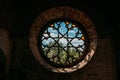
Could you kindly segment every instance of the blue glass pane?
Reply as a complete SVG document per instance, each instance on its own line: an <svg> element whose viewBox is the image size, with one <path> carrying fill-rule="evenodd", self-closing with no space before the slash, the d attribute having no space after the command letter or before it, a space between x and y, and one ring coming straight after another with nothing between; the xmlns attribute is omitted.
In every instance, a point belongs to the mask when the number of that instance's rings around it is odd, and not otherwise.
<svg viewBox="0 0 120 80"><path fill-rule="evenodd" d="M60 26L63 27L67 26L66 25L65 22L61 22Z"/></svg>
<svg viewBox="0 0 120 80"><path fill-rule="evenodd" d="M44 39L42 42L42 44L47 46L49 43L49 41Z"/></svg>
<svg viewBox="0 0 120 80"><path fill-rule="evenodd" d="M48 46L52 46L54 44L54 40L51 38L46 39L48 40L44 39L42 42L42 44Z"/></svg>
<svg viewBox="0 0 120 80"><path fill-rule="evenodd" d="M55 28L58 28L58 24L56 22L54 25Z"/></svg>
<svg viewBox="0 0 120 80"><path fill-rule="evenodd" d="M73 44L71 45L74 45L76 47L80 45L83 45L84 43L84 41L82 40L80 40L76 38L74 39L73 39L71 43Z"/></svg>
<svg viewBox="0 0 120 80"><path fill-rule="evenodd" d="M58 31L57 30L50 27L48 28L48 32L49 32L51 37L58 37Z"/></svg>
<svg viewBox="0 0 120 80"><path fill-rule="evenodd" d="M57 22L57 24L60 24L62 22Z"/></svg>
<svg viewBox="0 0 120 80"><path fill-rule="evenodd" d="M73 31L77 33L78 32L78 28L73 28Z"/></svg>
<svg viewBox="0 0 120 80"><path fill-rule="evenodd" d="M49 33L53 32L53 28L51 27L49 27L48 30Z"/></svg>
<svg viewBox="0 0 120 80"><path fill-rule="evenodd" d="M72 27L72 23L69 23L68 26L68 28L71 28Z"/></svg>
<svg viewBox="0 0 120 80"><path fill-rule="evenodd" d="M69 30L68 33L68 37L70 37L74 38L76 36L76 32L72 30Z"/></svg>
<svg viewBox="0 0 120 80"><path fill-rule="evenodd" d="M64 37L67 38L67 34L65 34Z"/></svg>
<svg viewBox="0 0 120 80"><path fill-rule="evenodd" d="M63 22L60 24L59 32L63 35L67 32L66 24Z"/></svg>
<svg viewBox="0 0 120 80"><path fill-rule="evenodd" d="M49 43L51 42L55 42L54 41L52 38L48 38Z"/></svg>
<svg viewBox="0 0 120 80"><path fill-rule="evenodd" d="M80 38L84 35L80 33L80 34L77 35L77 37L81 37Z"/></svg>
<svg viewBox="0 0 120 80"><path fill-rule="evenodd" d="M58 32L59 31L55 30L49 34L51 35L49 36L54 37L58 37Z"/></svg>
<svg viewBox="0 0 120 80"><path fill-rule="evenodd" d="M84 41L83 40L79 40L79 44L82 45L84 44Z"/></svg>

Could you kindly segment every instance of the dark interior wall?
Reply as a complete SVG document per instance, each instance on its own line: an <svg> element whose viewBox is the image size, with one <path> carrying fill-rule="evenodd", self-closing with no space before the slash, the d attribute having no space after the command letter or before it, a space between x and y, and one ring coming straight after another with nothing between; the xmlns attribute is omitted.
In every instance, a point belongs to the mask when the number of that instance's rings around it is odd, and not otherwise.
<svg viewBox="0 0 120 80"><path fill-rule="evenodd" d="M26 1L22 0L18 1L10 0L1 0L0 3L0 12L1 10L0 17L0 28L4 28L8 31L10 32L10 36L11 38L14 42L13 47L14 45L13 50L11 54L12 60L11 62L10 73L9 79L14 80L25 80L23 79L30 80L50 80L48 79L55 80L62 80L66 79L73 80L93 80L91 79L98 80L117 80L118 79L120 63L120 59L119 42L119 37L118 32L119 34L119 28L120 24L118 19L120 18L118 10L119 10L119 5L116 4L118 3L114 1L112 2L108 2L104 0L81 0L83 1L75 0L41 0L43 1L37 0ZM77 71L70 74L58 74L48 71L37 62L36 61L30 49L28 40L29 36L29 31L33 21L39 14L48 9L57 6L70 6L81 10L87 14L93 21L96 27L96 29L98 37L98 45L96 53L93 57L93 58L85 67L80 70Z"/></svg>
<svg viewBox="0 0 120 80"><path fill-rule="evenodd" d="M104 35L110 33L112 34L112 32L115 33L117 33L119 21L119 5L114 1L115 2L109 1L109 2L102 0L97 0L99 1L93 0L80 0L82 1L74 0L50 0L38 1L40 0L32 1L34 0L29 1L19 0L21 1L7 0L1 0L0 5L1 13L1 27L2 25L9 29L8 26L13 26L10 29L11 32L15 32L17 36L18 35L26 35L23 33L29 33L27 32L33 21L40 13L50 8L58 6L70 6L81 10L88 14L89 17L92 18L92 19L96 26L97 24L98 35L104 33L106 33L102 36L106 36ZM113 29L114 26L114 31Z"/></svg>

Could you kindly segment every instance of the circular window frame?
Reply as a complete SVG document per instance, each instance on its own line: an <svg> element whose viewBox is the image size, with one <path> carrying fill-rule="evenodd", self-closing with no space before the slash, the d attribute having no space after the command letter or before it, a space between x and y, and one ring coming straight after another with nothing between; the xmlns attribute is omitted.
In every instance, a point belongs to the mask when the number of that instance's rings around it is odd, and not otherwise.
<svg viewBox="0 0 120 80"><path fill-rule="evenodd" d="M95 27L93 23L87 15L81 11L77 9L71 7L65 6L61 6L63 7L58 7L52 8L48 10L47 10L39 15L35 20L32 25L30 31L29 40L29 44L33 54L36 60L42 65L49 70L54 72L61 73L70 73L77 70L82 68L83 67L90 61L95 52L97 45L97 37ZM45 25L50 21L55 19L59 19L57 18L66 18L74 20L78 22L83 26L86 31L88 35L89 41L88 51L86 55L83 60L79 62L79 63L73 66L69 67L59 68L47 63L44 59L40 54L42 53L39 52L38 45L38 39L39 33L44 26Z"/></svg>
<svg viewBox="0 0 120 80"><path fill-rule="evenodd" d="M41 54L40 55L45 59L43 60L47 60L45 61L52 65L59 68L63 68L68 67L68 68L75 65L81 61L83 60L83 59L86 55L88 51L89 41L88 35L84 28L80 23L70 19L63 18L59 18L59 19L52 20L48 22L48 24L46 24L46 25L42 27L42 29L39 34L38 37L38 47L39 51ZM42 43L41 40L42 42L42 37L44 32L48 27L49 25L50 27L50 24L53 24L57 22L66 22L66 21L76 25L75 27L79 29L77 30L80 30L82 35L85 37L84 43L85 41L84 45L85 47L82 52L82 56L78 56L80 57L75 59L77 60L72 62L73 63L67 64L62 64L64 65L60 64L57 64L51 61L44 55L44 50L43 52L41 45L42 47ZM75 48L78 48L74 46L72 46Z"/></svg>

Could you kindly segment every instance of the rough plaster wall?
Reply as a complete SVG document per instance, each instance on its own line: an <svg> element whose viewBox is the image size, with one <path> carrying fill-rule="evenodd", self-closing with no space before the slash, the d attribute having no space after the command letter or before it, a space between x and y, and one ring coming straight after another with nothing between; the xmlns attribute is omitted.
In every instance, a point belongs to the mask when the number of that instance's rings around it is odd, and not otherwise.
<svg viewBox="0 0 120 80"><path fill-rule="evenodd" d="M117 75L116 71L117 73L116 64L116 58L114 48L113 49L111 41L109 38L106 38L102 39L98 39L98 47L96 53L93 58L87 66L83 74L85 75L82 76L82 80L117 80Z"/></svg>

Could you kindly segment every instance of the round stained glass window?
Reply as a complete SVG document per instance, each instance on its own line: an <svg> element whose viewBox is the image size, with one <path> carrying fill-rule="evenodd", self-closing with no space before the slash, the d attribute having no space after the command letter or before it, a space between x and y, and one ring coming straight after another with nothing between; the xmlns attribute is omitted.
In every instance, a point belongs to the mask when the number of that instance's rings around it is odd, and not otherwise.
<svg viewBox="0 0 120 80"><path fill-rule="evenodd" d="M47 69L54 72L61 73L70 73L79 69L80 69L86 65L91 59L95 52L97 45L97 37L95 27L93 23L89 17L84 13L80 10L71 7L65 6L60 6L62 7L57 7L49 9L42 13L37 17L32 25L30 30L29 41L30 47L35 58L39 63Z"/></svg>
<svg viewBox="0 0 120 80"><path fill-rule="evenodd" d="M87 46L88 39L83 28L80 24L77 24L77 22L63 19L64 20L58 20L52 21L46 25L42 31L40 31L39 40L38 39L39 52L40 50L42 54L41 54L45 59L46 60L51 64L58 67L69 67L74 65L80 61L83 57L85 54Z"/></svg>

